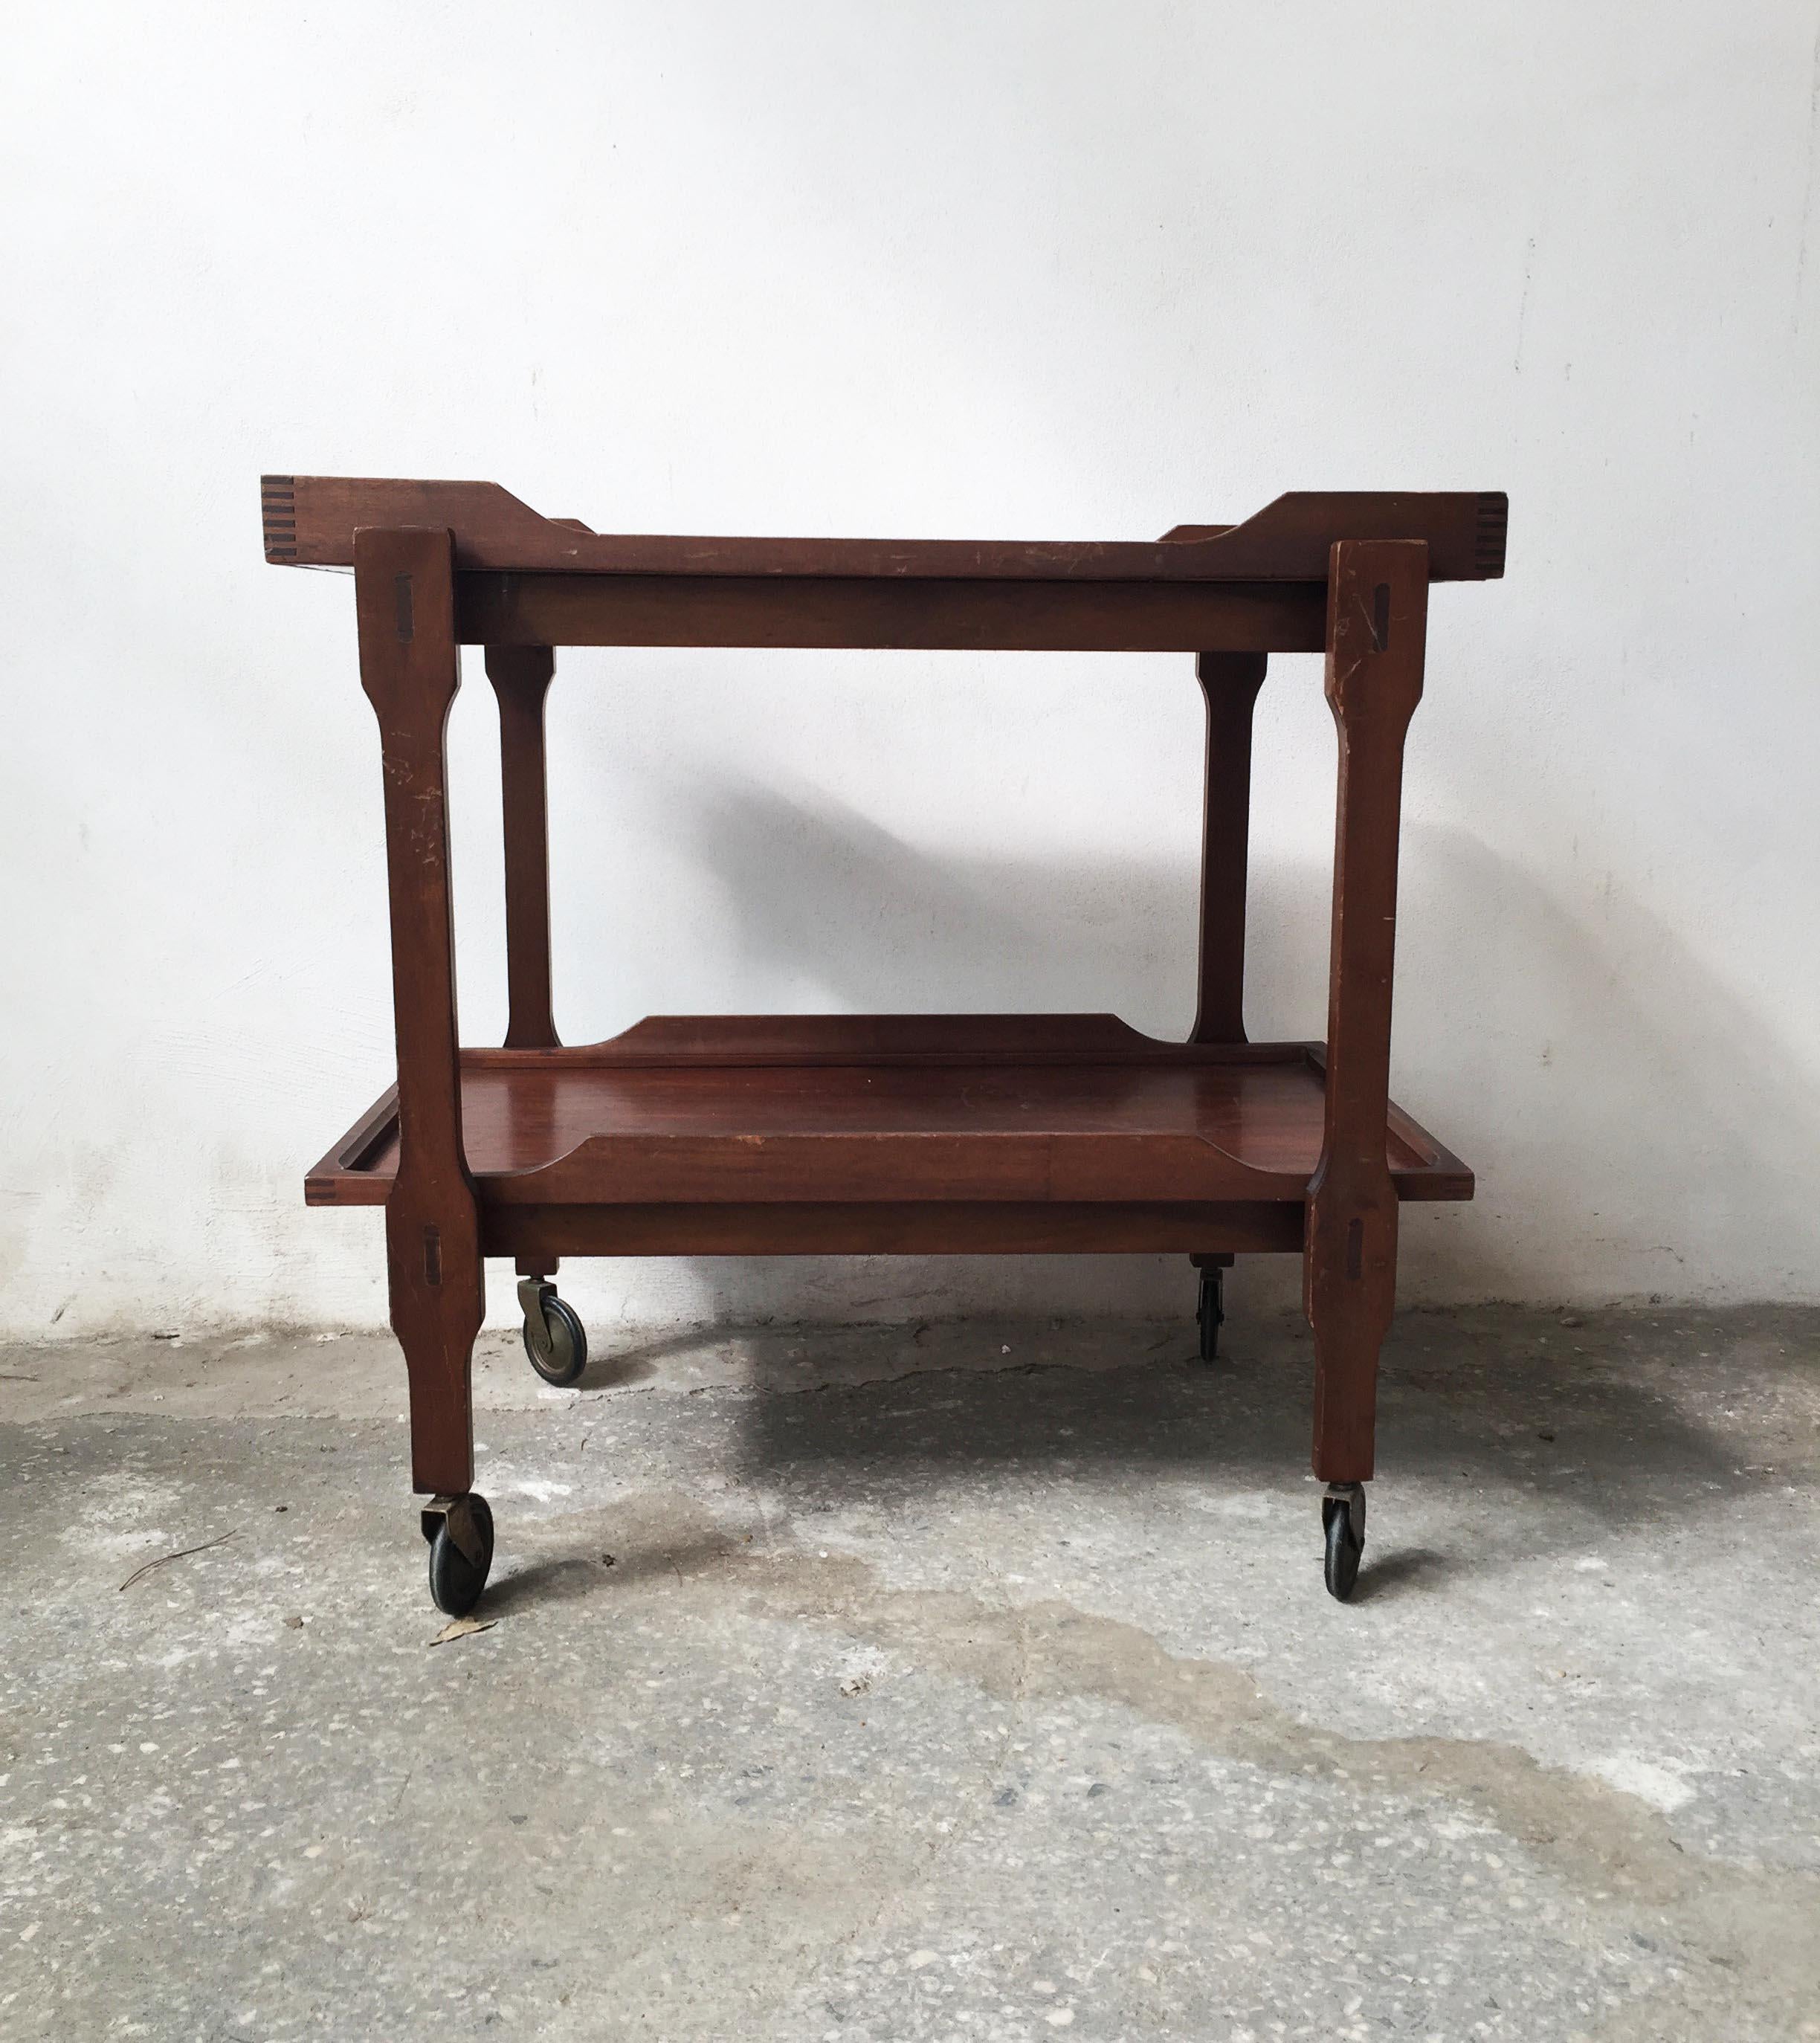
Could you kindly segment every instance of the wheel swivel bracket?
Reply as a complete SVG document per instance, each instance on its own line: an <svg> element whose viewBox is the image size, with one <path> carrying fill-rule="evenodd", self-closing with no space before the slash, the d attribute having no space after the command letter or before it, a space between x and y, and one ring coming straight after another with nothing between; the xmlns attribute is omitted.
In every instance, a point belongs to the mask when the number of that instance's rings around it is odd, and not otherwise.
<svg viewBox="0 0 1820 2043"><path fill-rule="evenodd" d="M425 1542L433 1544L439 1531L446 1526L451 1542L476 1569L485 1568L487 1558L485 1543L476 1523L471 1495L437 1495L421 1508L420 1527Z"/></svg>
<svg viewBox="0 0 1820 2043"><path fill-rule="evenodd" d="M1348 1516L1350 1535L1355 1544L1362 1547L1366 1524L1366 1490L1362 1482L1342 1483L1331 1482L1327 1485L1321 1505L1324 1529L1338 1510L1343 1508Z"/></svg>

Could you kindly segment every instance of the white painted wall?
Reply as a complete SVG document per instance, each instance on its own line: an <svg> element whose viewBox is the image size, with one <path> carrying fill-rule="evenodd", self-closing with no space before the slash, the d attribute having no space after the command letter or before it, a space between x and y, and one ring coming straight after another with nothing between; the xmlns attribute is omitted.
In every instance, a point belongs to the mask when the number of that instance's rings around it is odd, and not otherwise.
<svg viewBox="0 0 1820 2043"><path fill-rule="evenodd" d="M15 15L0 80L4 206L5 972L0 1248L5 1331L383 1318L378 1216L305 1214L301 1172L389 1079L389 1025L375 732L354 675L351 584L261 564L255 481L261 470L494 477L545 512L626 530L1132 538L1248 512L1287 487L1508 488L1513 504L1508 580L1440 590L1408 776L1396 1087L1481 1171L1478 1204L1407 1219L1405 1298L1818 1296L1820 428L1813 4L1344 7L1010 0L853 4L136 6L68 0ZM567 656L553 703L558 1021L570 1041L611 1033L649 1010L1083 1007L1177 1033L1190 1018L1200 700L1182 658L595 653ZM596 1324L688 1316L952 1311L984 1302L1189 1305L1179 1261L578 1267L565 1285ZM1260 719L1253 1033L1320 1032L1334 748L1313 660L1278 662ZM496 1041L504 1020L493 707L476 663L454 721L465 1033Z"/></svg>

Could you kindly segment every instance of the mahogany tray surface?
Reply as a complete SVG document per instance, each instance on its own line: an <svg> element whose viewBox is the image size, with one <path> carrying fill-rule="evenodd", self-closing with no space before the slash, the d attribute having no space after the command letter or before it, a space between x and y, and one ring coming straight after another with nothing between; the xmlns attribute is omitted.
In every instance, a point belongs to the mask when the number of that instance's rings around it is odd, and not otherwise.
<svg viewBox="0 0 1820 2043"><path fill-rule="evenodd" d="M1320 1044L1181 1045L1146 1037L1109 1015L651 1018L607 1043L568 1049L462 1052L462 1098L465 1152L483 1207L814 1202L1301 1202L1319 1161L1324 1130L1324 1054ZM334 1205L385 1204L398 1159L395 1098L389 1090L306 1177L308 1203ZM1462 1161L1393 1106L1385 1136L1392 1179L1402 1200L1467 1200L1474 1180Z"/></svg>

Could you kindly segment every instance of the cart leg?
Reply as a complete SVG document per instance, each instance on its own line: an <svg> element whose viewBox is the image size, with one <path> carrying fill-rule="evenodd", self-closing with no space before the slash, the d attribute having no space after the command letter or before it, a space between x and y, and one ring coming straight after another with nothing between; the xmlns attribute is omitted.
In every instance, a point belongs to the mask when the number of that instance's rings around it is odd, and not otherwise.
<svg viewBox="0 0 1820 2043"><path fill-rule="evenodd" d="M391 1319L409 1374L413 1486L434 1497L422 1520L431 1543L430 1582L436 1602L453 1615L470 1608L483 1588L492 1554L491 1512L473 1492L471 1350L485 1314L477 1204L463 1148L448 843L445 725L460 679L454 625L453 538L448 530L363 528L354 538L362 682L377 716L382 753L398 1079L399 1163L385 1209Z"/></svg>
<svg viewBox="0 0 1820 2043"><path fill-rule="evenodd" d="M416 1201L401 1202L396 1189L388 1208L388 1243L392 1292L392 1326L404 1352L408 1378L413 1488L420 1493L465 1494L473 1481L471 1359L473 1343L484 1319L484 1287L477 1232L464 1243L460 1216L445 1213L432 1220Z"/></svg>
<svg viewBox="0 0 1820 2043"><path fill-rule="evenodd" d="M1327 1486L1322 1503L1326 1587L1338 1600L1351 1599L1365 1542L1365 1484L1374 1474L1377 1387L1380 1353L1393 1312L1399 1207L1385 1168L1381 1193L1358 1186L1351 1199L1323 1186L1310 1203L1305 1259L1305 1298L1316 1348L1312 1470Z"/></svg>
<svg viewBox="0 0 1820 2043"><path fill-rule="evenodd" d="M1305 1270L1308 1316L1314 1334L1316 1369L1312 1466L1326 1486L1322 1504L1325 1585L1336 1600L1349 1600L1355 1586L1364 1542L1366 1483L1374 1474L1377 1384L1380 1351L1393 1305L1397 1209L1393 1190L1381 1213L1335 1211L1317 1201L1311 1206Z"/></svg>
<svg viewBox="0 0 1820 2043"><path fill-rule="evenodd" d="M1380 1350L1389 1326L1393 1306L1397 1216L1393 1189L1381 1209L1331 1210L1318 1196L1311 1205L1305 1269L1307 1313L1313 1332L1316 1363L1312 1465L1315 1474L1328 1484L1362 1484L1374 1474L1377 1382Z"/></svg>
<svg viewBox="0 0 1820 2043"><path fill-rule="evenodd" d="M1316 1344L1313 1471L1329 1486L1323 1504L1328 1589L1342 1600L1351 1595L1364 1539L1364 1483L1373 1475L1377 1364L1394 1304L1399 1205L1385 1152L1401 775L1405 733L1423 688L1427 573L1427 546L1410 542L1340 542L1331 550L1325 691L1339 732L1339 772L1323 1151L1308 1196L1305 1244L1305 1303Z"/></svg>
<svg viewBox="0 0 1820 2043"><path fill-rule="evenodd" d="M546 808L545 699L554 672L554 653L549 647L489 646L484 658L497 699L500 720L507 950L509 1010L506 1048L555 1048L559 1041L553 1018Z"/></svg>
<svg viewBox="0 0 1820 2043"><path fill-rule="evenodd" d="M1194 1043L1243 1043L1243 1002L1252 719L1255 704L1265 678L1268 661L1263 653L1202 652L1197 655L1196 672L1205 700L1206 725L1197 1006L1190 1041ZM1192 1255L1199 1276L1197 1317L1198 1359L1207 1364L1217 1359L1224 1309L1224 1273L1235 1261L1230 1252Z"/></svg>
<svg viewBox="0 0 1820 2043"><path fill-rule="evenodd" d="M1197 657L1197 673L1206 702L1206 734L1197 1008L1190 1041L1197 1043L1243 1043L1243 1002L1252 717L1255 704L1266 673L1266 656L1262 654L1203 652Z"/></svg>

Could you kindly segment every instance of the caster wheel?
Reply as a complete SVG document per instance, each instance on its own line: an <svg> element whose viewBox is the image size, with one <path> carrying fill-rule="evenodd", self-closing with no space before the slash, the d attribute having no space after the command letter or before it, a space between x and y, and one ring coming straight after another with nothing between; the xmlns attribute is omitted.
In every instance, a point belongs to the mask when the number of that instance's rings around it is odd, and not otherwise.
<svg viewBox="0 0 1820 2043"><path fill-rule="evenodd" d="M428 1574L431 1597L437 1608L451 1618L466 1616L477 1603L485 1585L493 1554L494 1535L492 1513L485 1499L477 1493L443 1500L423 1512L423 1527L430 1546Z"/></svg>
<svg viewBox="0 0 1820 2043"><path fill-rule="evenodd" d="M561 1388L572 1385L581 1377L587 1363L587 1343L584 1327L573 1309L559 1297L554 1286L538 1278L527 1278L519 1286L519 1297L525 1312L523 1336L525 1350L534 1369L546 1382Z"/></svg>
<svg viewBox="0 0 1820 2043"><path fill-rule="evenodd" d="M1328 1591L1337 1600L1346 1601L1351 1597L1358 1576L1364 1541L1365 1495L1362 1484L1331 1485L1321 1504L1325 1545L1324 1580Z"/></svg>
<svg viewBox="0 0 1820 2043"><path fill-rule="evenodd" d="M1217 1268L1201 1271L1197 1316L1199 1360L1209 1363L1218 1358L1219 1329L1224 1322L1223 1299L1223 1272Z"/></svg>

